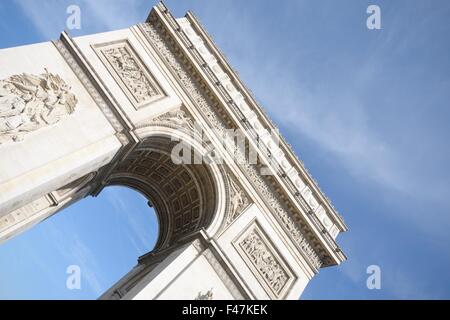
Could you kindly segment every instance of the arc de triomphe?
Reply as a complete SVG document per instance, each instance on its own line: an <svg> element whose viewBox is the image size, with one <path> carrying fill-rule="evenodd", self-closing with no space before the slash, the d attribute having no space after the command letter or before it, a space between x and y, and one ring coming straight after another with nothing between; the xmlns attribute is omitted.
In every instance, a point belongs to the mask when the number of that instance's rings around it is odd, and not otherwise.
<svg viewBox="0 0 450 320"><path fill-rule="evenodd" d="M346 259L335 240L340 232L347 231L344 222L285 141L276 134L276 129L191 12L176 20L162 3L153 8L146 22L126 29L74 38L65 33L56 41L0 50L0 242L7 240L86 196L97 195L108 185L124 185L139 191L147 197L157 212L160 228L157 244L153 251L139 258L136 266L100 298L108 299L297 299L320 268L339 264Z"/></svg>

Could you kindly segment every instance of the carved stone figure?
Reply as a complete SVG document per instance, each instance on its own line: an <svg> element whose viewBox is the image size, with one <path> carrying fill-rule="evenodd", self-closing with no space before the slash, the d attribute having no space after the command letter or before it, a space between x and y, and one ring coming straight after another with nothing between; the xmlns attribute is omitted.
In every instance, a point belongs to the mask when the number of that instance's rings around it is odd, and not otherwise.
<svg viewBox="0 0 450 320"><path fill-rule="evenodd" d="M280 293L289 279L288 275L267 247L259 235L255 230L252 230L240 243L241 248L243 249L256 269L265 281L272 289L276 294Z"/></svg>
<svg viewBox="0 0 450 320"><path fill-rule="evenodd" d="M166 125L170 125L175 127L178 128L182 128L194 131L195 129L193 121L190 116L186 114L183 110L174 110L176 111L171 111L164 114L152 120L151 123L162 123Z"/></svg>
<svg viewBox="0 0 450 320"><path fill-rule="evenodd" d="M138 105L144 104L154 97L162 96L162 92L155 83L154 79L151 79L138 62L136 57L131 52L132 48L130 50L125 42L119 46L103 49L102 52L111 66L128 89Z"/></svg>
<svg viewBox="0 0 450 320"><path fill-rule="evenodd" d="M26 133L33 131L45 126L55 124L62 118L74 112L77 103L77 99L74 94L70 92L70 88L60 76L49 73L45 68L45 73L38 75L26 74L14 75L6 79L0 80L0 144L9 141L20 141Z"/></svg>
<svg viewBox="0 0 450 320"><path fill-rule="evenodd" d="M212 300L213 298L213 294L212 289L211 289L206 292L207 293L202 294L202 292L199 292L196 298L194 299L197 300Z"/></svg>
<svg viewBox="0 0 450 320"><path fill-rule="evenodd" d="M247 196L243 190L239 187L237 183L230 179L230 191L231 195L230 204L230 213L228 217L228 222L230 222L234 220L239 214L243 212L245 208L249 205L249 200Z"/></svg>

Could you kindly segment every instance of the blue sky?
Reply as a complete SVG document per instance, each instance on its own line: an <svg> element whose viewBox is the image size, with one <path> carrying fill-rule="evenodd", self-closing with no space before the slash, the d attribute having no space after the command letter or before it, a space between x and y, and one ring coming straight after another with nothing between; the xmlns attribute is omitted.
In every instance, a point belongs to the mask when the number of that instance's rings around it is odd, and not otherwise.
<svg viewBox="0 0 450 320"><path fill-rule="evenodd" d="M450 298L450 180L448 139L450 135L450 61L449 57L450 4L447 0L419 1L395 0L287 1L201 1L194 1L165 1L173 13L180 17L189 9L193 10L238 73L277 124L306 166L343 216L350 229L337 240L350 259L339 267L323 269L307 287L302 299L367 299ZM136 263L136 258L152 248L157 234L156 217L139 194L124 188L108 188L96 199L86 199L0 247L0 298L94 298L114 283ZM82 30L71 32L73 36L117 29L144 21L154 1L135 0L121 1L8 1L0 1L0 48L55 39L65 27L67 5L79 4L82 16ZM82 290L66 290L66 267L77 263L82 269ZM368 30L366 9L370 3L381 7L381 30ZM381 290L368 290L366 268L374 264L381 267Z"/></svg>

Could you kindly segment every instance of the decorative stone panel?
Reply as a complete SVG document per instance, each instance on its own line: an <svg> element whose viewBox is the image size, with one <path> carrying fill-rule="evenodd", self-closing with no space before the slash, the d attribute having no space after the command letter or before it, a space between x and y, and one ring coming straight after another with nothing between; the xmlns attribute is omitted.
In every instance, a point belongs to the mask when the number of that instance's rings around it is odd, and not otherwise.
<svg viewBox="0 0 450 320"><path fill-rule="evenodd" d="M270 242L268 237L263 231L256 221L253 221L245 231L233 241L233 245L254 275L259 281L269 296L273 299L282 299L289 289L291 285L295 280L295 276L288 266L283 260L281 256Z"/></svg>
<svg viewBox="0 0 450 320"><path fill-rule="evenodd" d="M150 103L166 96L163 90L154 77L139 57L135 50L127 40L122 40L103 44L98 44L93 46L100 58L116 81L122 89L136 109L142 108Z"/></svg>
<svg viewBox="0 0 450 320"><path fill-rule="evenodd" d="M165 38L164 30L161 25L151 19L151 23L141 24L140 26L149 41L160 54L162 58L177 77L185 90L208 121L210 126L220 134L224 134L225 130L230 129L223 117L214 106L219 105L212 96L207 96L205 92L200 85L191 74L187 66L180 57L174 42L170 43ZM316 246L315 240L311 235L310 229L296 221L292 212L289 212L286 206L268 184L264 177L260 175L259 169L254 165L248 163L241 149L237 148L235 154L238 163L241 163L240 167L263 197L294 241L311 265L318 270L325 263L325 265L329 264L329 260L325 252L321 252L315 248Z"/></svg>

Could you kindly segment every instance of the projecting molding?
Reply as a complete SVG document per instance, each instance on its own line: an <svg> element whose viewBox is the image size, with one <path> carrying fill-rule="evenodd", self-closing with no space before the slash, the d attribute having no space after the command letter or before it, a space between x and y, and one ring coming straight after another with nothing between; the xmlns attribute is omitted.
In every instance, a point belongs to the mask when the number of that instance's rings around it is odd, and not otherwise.
<svg viewBox="0 0 450 320"><path fill-rule="evenodd" d="M203 50L203 57L201 52L184 32L185 19L181 19L180 23L174 19L164 6L160 4L153 10L148 19L148 23L139 26L143 33L185 91L197 107L211 128L219 135L230 129L242 129L243 132L248 131L250 122L237 107L232 97L243 97L240 92L226 84L222 84L220 80L211 78L211 74L205 71L212 70L208 65L217 61L216 57ZM307 184L300 179L299 173L295 174L291 165L288 174L277 171L270 177L261 175L259 167L242 160L246 157L238 147L234 154L241 170L258 192L263 200L278 220L313 268L317 270L321 267L340 263L346 259L322 221L316 216L315 211L320 212L324 218L330 215L324 213L324 201L320 204L312 199L313 195L312 191L304 194L309 198L304 199L301 192L306 188L317 189L313 182ZM298 179L294 180L298 189L292 190L292 183L288 179L292 179L297 175ZM283 186L285 193L278 188L274 188L274 183ZM235 92L231 96L226 90ZM249 141L254 141L254 137L249 137ZM262 154L263 159L267 159L267 155ZM338 226L342 231L346 227ZM244 120L238 122L239 117ZM200 36L191 36L195 39ZM230 76L225 77L229 80Z"/></svg>

